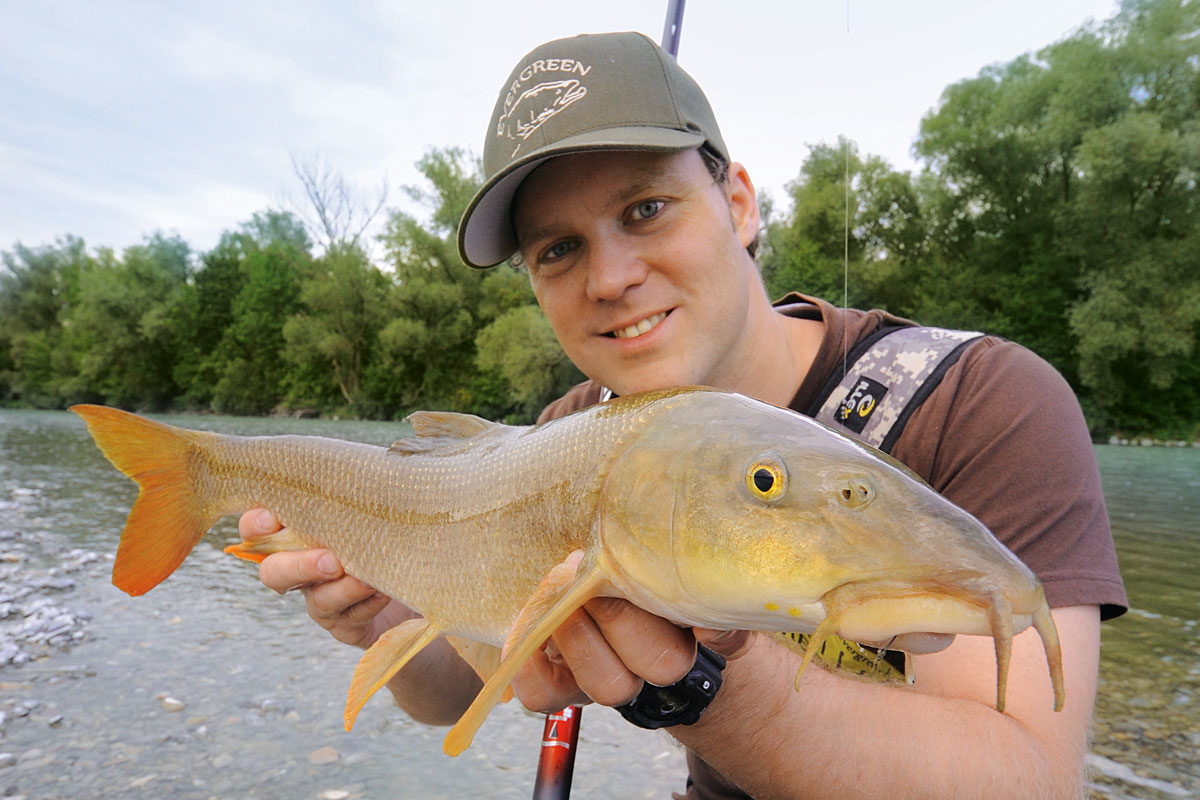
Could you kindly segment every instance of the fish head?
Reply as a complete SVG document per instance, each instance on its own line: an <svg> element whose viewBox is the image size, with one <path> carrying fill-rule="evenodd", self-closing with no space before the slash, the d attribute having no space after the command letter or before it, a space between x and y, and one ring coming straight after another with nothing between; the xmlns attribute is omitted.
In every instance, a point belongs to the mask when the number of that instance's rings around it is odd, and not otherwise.
<svg viewBox="0 0 1200 800"><path fill-rule="evenodd" d="M707 627L811 632L837 608L840 635L864 642L884 642L901 633L992 633L995 603L1010 607L1015 630L1030 625L1031 614L1046 602L1034 575L974 517L946 500L898 461L791 411L723 392L696 392L650 420L612 466L602 493L601 544L613 583L634 602L683 624Z"/></svg>

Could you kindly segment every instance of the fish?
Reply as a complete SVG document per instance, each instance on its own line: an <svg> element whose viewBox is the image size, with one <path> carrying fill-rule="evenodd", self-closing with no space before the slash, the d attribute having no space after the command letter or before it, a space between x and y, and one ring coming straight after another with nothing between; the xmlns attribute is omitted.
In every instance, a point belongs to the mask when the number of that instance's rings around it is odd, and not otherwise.
<svg viewBox="0 0 1200 800"><path fill-rule="evenodd" d="M385 633L364 653L351 678L344 719L348 731L364 702L425 646L444 635L479 674L484 686L442 743L449 756L467 749L492 707L510 697L513 674L572 612L594 596L622 597L681 626L810 634L796 680L829 636L919 651L959 634L991 636L996 642L998 710L1003 711L1012 636L1032 625L1042 639L1058 711L1064 699L1061 651L1042 585L1035 575L983 525L891 457L797 413L740 395L702 387L683 387L620 397L536 426L513 426L459 413L423 411L408 416L414 434L386 447L308 436L239 436L189 430L104 406L74 405L102 453L140 488L119 540L112 583L132 596L144 594L168 577L219 518L264 505L285 525L281 532L228 547L238 557L259 561L274 552L321 547L331 550L350 574L421 614ZM585 552L576 571L554 569L577 549Z"/></svg>

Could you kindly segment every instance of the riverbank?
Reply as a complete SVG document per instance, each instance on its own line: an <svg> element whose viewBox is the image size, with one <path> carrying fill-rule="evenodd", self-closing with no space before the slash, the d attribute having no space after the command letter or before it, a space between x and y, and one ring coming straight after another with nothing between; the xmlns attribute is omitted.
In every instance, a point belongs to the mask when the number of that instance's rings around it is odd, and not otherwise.
<svg viewBox="0 0 1200 800"><path fill-rule="evenodd" d="M1148 437L1125 437L1114 435L1108 438L1104 443L1113 446L1169 447L1174 448L1200 448L1200 441L1174 440L1157 439Z"/></svg>

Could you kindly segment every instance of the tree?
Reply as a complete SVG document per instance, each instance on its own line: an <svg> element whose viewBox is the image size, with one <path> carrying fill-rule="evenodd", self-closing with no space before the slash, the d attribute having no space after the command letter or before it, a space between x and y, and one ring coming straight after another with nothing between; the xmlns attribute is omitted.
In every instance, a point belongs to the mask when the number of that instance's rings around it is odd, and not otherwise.
<svg viewBox="0 0 1200 800"><path fill-rule="evenodd" d="M335 396L358 414L378 414L381 410L365 395L363 385L364 373L376 347L387 309L390 280L369 262L360 248L337 246L315 261L312 272L301 286L299 300L301 309L287 320L283 330L288 362L301 369L289 375L288 404L295 406L330 407Z"/></svg>
<svg viewBox="0 0 1200 800"><path fill-rule="evenodd" d="M236 234L231 235L224 245L240 255L237 265L242 278L231 308L230 321L212 358L212 369L217 377L212 400L214 409L223 413L262 414L274 409L284 397L289 364L284 357L285 343L283 328L289 316L298 310L301 282L311 271L310 243L303 227L295 217L285 212L270 211L258 214Z"/></svg>
<svg viewBox="0 0 1200 800"><path fill-rule="evenodd" d="M382 179L378 189L370 198L317 155L307 159L292 157L293 172L304 190L305 202L293 205L307 229L323 251L361 249L369 247L365 234L383 209L388 195L386 178Z"/></svg>
<svg viewBox="0 0 1200 800"><path fill-rule="evenodd" d="M178 391L172 373L175 342L166 308L191 275L191 248L180 238L156 233L142 244L126 248L119 260L110 250L100 250L92 268L81 273L78 298L64 317L65 347L76 360L76 372L60 389L60 398L68 402L93 396L112 406L157 409L166 408Z"/></svg>
<svg viewBox="0 0 1200 800"><path fill-rule="evenodd" d="M18 243L12 251L0 254L3 269L0 273L0 400L17 401L24 405L54 407L60 403L60 385L65 376L71 375L70 354L63 351L63 319L77 297L80 276L93 264L80 238L67 236L54 246L29 248Z"/></svg>
<svg viewBox="0 0 1200 800"><path fill-rule="evenodd" d="M521 419L532 419L547 404L581 379L582 375L562 350L548 321L536 305L525 304L511 308L480 332L477 338L477 364L481 369L499 374L516 405L515 416Z"/></svg>
<svg viewBox="0 0 1200 800"><path fill-rule="evenodd" d="M861 157L855 144L841 137L836 146L822 144L811 147L797 179L788 185L793 207L788 217L767 224L767 248L759 260L770 295L777 297L788 291L801 291L840 304L847 295L850 305L889 305L906 296L898 276L916 270L927 256L927 234L918 196L907 173L896 172L878 156Z"/></svg>
<svg viewBox="0 0 1200 800"><path fill-rule="evenodd" d="M1200 7L1178 0L1126 0L1113 20L1086 28L1032 56L983 70L978 77L948 87L938 108L923 120L916 150L928 161L922 184L940 274L959 298L955 313L972 327L983 327L1029 345L1056 365L1078 389L1094 424L1104 427L1123 417L1156 427L1194 420L1200 412L1137 395L1147 381L1178 398L1196 396L1200 387L1177 385L1190 371L1182 368L1195 353L1195 248L1198 109L1200 105Z"/></svg>

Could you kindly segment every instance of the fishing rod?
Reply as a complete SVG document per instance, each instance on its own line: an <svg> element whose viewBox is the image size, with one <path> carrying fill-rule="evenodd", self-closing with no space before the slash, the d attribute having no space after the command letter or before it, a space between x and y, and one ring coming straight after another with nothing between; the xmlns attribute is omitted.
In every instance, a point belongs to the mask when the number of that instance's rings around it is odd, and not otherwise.
<svg viewBox="0 0 1200 800"><path fill-rule="evenodd" d="M581 721L582 707L578 705L570 705L558 712L546 715L540 753L532 800L565 800L569 798ZM666 52L677 59L685 4L686 0L668 0L661 45Z"/></svg>
<svg viewBox="0 0 1200 800"><path fill-rule="evenodd" d="M686 0L668 0L668 4L661 45L664 50L677 60L679 43L681 35L682 22Z"/></svg>

